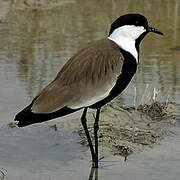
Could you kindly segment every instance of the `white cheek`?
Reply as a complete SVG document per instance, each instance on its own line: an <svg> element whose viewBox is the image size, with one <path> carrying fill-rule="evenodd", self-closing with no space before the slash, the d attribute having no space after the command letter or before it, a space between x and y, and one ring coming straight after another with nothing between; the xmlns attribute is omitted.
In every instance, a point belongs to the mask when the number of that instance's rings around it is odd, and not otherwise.
<svg viewBox="0 0 180 180"><path fill-rule="evenodd" d="M130 37L135 40L143 33L146 31L144 27L142 26L134 26L130 25L132 26L127 25L123 27L123 30L126 36Z"/></svg>
<svg viewBox="0 0 180 180"><path fill-rule="evenodd" d="M140 26L141 27L136 27L137 31L136 33L138 34L136 34L138 37L146 31L144 27Z"/></svg>
<svg viewBox="0 0 180 180"><path fill-rule="evenodd" d="M138 54L137 50L135 46L135 41L140 35L146 31L144 27L142 26L126 25L121 27L120 27L116 29L112 32L108 38L109 39L115 42L118 46L127 51L131 53L135 58L137 63L138 63Z"/></svg>

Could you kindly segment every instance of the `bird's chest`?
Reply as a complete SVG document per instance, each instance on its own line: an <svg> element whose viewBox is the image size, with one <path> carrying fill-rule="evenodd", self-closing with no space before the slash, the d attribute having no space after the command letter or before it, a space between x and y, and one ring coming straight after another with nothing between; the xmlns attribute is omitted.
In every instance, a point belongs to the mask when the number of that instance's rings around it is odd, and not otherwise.
<svg viewBox="0 0 180 180"><path fill-rule="evenodd" d="M110 94L118 95L120 93L125 89L133 77L136 72L137 68L137 65L136 60L133 55L132 56L129 52L125 51L122 51L122 53L124 57L124 62L122 68L121 74L118 77L115 85Z"/></svg>
<svg viewBox="0 0 180 180"><path fill-rule="evenodd" d="M127 80L127 83L129 83L128 80L131 80L134 75L135 74L137 69L137 65L136 60L132 57L128 57L130 58L126 58L124 61L123 68L122 66L122 71L118 78L120 78L124 79L125 83Z"/></svg>

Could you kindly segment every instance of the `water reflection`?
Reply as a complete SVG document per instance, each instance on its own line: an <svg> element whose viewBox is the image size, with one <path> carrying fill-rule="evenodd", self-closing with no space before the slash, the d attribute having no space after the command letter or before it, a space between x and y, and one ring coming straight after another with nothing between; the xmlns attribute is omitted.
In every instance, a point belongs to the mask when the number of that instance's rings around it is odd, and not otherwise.
<svg viewBox="0 0 180 180"><path fill-rule="evenodd" d="M0 65L6 67L10 63L9 69L5 73L13 72L18 78L21 84L20 86L24 88L29 97L33 98L48 82L52 80L65 62L80 48L89 42L103 37L107 35L111 22L117 17L122 14L130 12L139 12L150 18L150 24L157 27L165 33L164 39L158 37L154 35L150 35L143 43L141 50L141 64L137 75L133 82L139 89L142 89L142 84L150 83L154 86L158 88L164 93L168 93L176 99L180 99L180 81L179 77L180 53L177 51L172 51L171 48L175 48L178 44L180 40L180 36L178 24L180 15L179 11L180 7L177 0L172 1L168 0L165 4L163 1L140 1L136 0L110 1L80 1L60 6L56 9L42 10L26 10L10 9L6 15L7 24L1 26L0 35L1 40L0 51L1 60ZM132 90L128 90L128 95L133 94ZM128 98L128 103L132 100Z"/></svg>
<svg viewBox="0 0 180 180"><path fill-rule="evenodd" d="M93 178L94 176L94 180L98 180L98 168L91 168L89 178L89 180L93 180Z"/></svg>

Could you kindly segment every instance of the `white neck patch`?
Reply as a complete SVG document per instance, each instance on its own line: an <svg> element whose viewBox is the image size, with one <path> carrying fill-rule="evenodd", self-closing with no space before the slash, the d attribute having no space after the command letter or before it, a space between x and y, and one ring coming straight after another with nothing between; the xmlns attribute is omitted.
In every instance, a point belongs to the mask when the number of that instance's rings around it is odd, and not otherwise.
<svg viewBox="0 0 180 180"><path fill-rule="evenodd" d="M142 33L146 31L144 27L142 26L127 25L120 27L114 30L110 36L107 38L113 41L120 47L126 51L127 51L132 54L135 57L137 65L138 63L138 53L135 46L135 41Z"/></svg>

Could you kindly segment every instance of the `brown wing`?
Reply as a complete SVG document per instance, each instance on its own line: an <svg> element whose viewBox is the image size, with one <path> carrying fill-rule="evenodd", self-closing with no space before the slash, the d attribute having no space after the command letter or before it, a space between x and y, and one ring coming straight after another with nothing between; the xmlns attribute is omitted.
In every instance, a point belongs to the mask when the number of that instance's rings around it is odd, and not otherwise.
<svg viewBox="0 0 180 180"><path fill-rule="evenodd" d="M107 96L110 91L116 82L118 76L121 72L123 62L123 58L118 46L112 41L107 39L103 39L91 44L86 48L83 49L78 53L71 58L64 66L58 74L54 81L52 82L40 92L33 104L32 109L33 113L48 113L56 111L65 106L72 108L78 108L91 105Z"/></svg>

